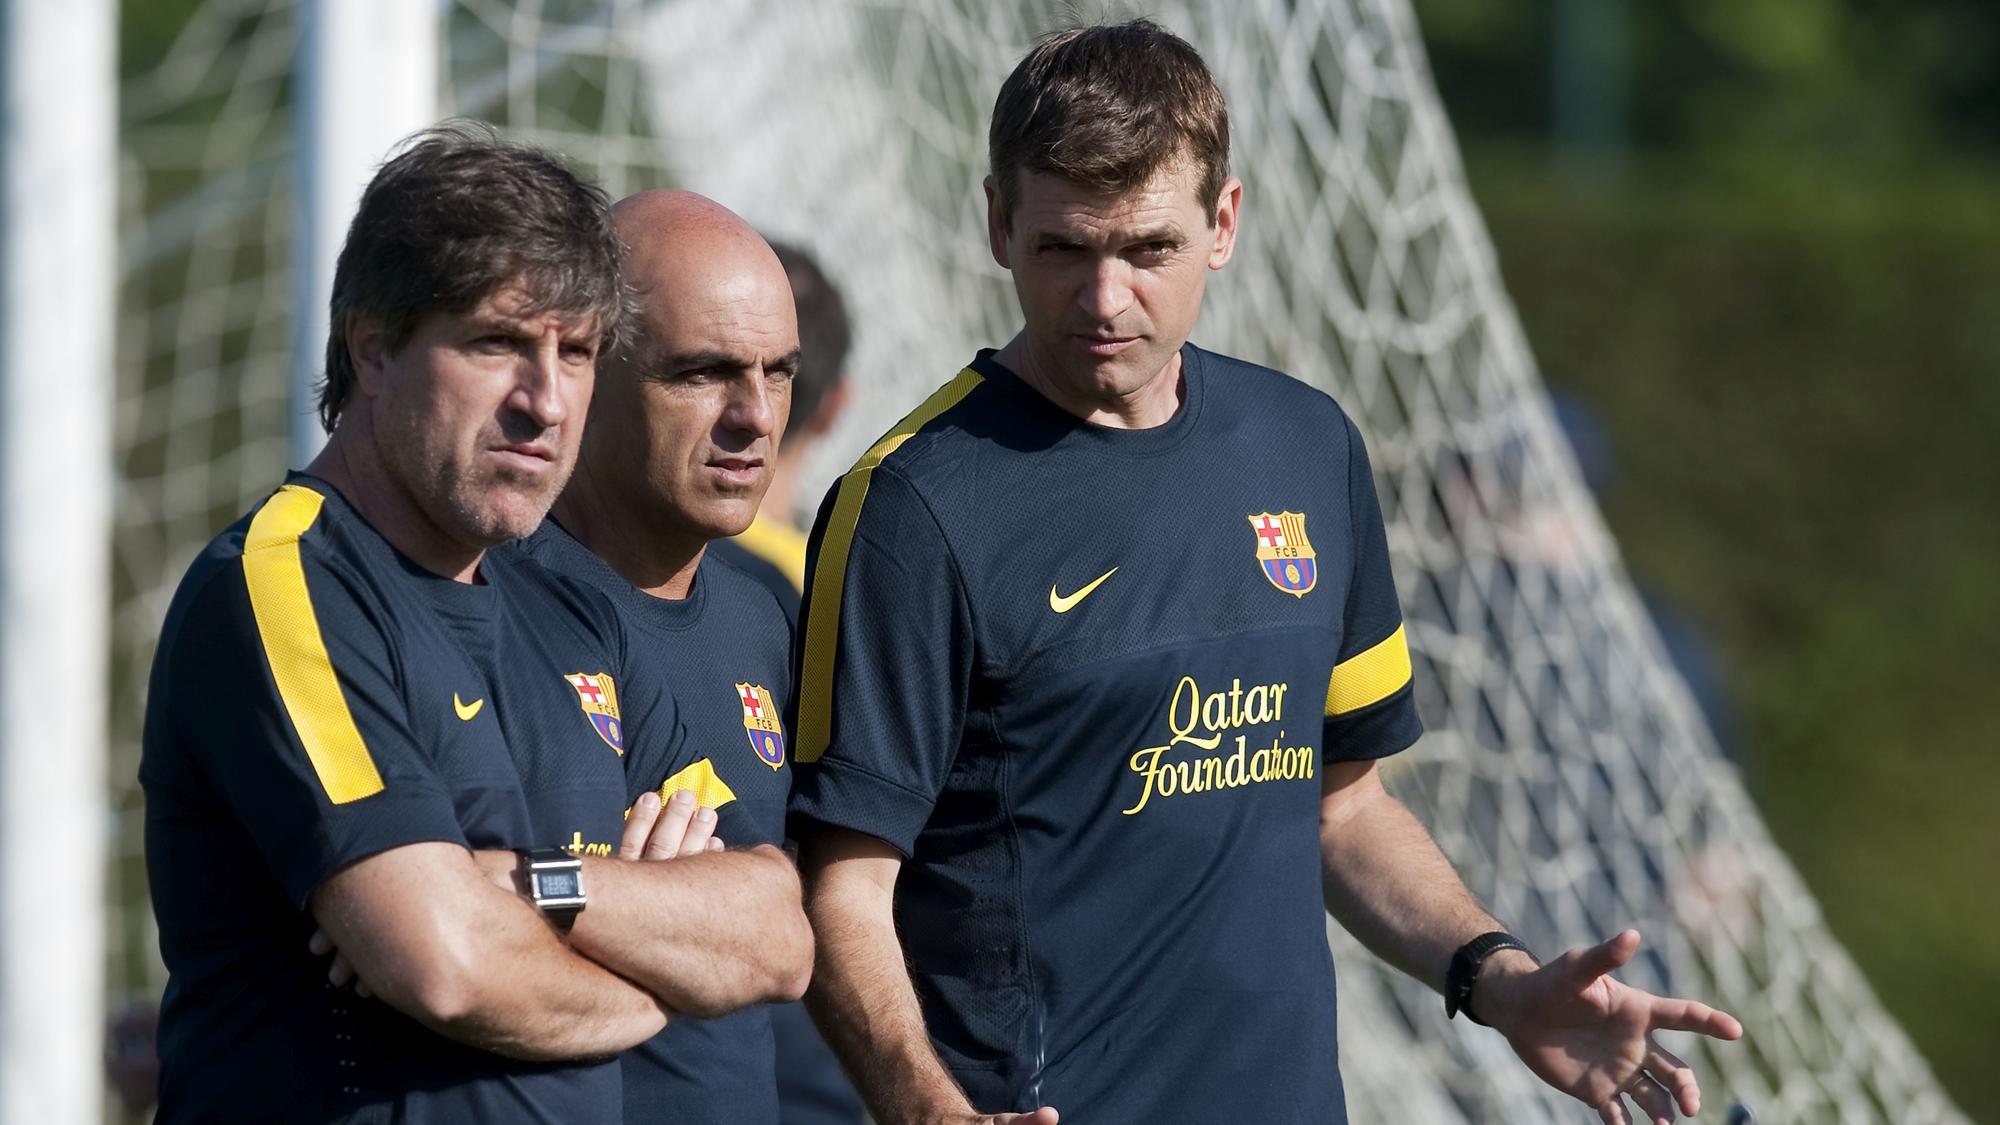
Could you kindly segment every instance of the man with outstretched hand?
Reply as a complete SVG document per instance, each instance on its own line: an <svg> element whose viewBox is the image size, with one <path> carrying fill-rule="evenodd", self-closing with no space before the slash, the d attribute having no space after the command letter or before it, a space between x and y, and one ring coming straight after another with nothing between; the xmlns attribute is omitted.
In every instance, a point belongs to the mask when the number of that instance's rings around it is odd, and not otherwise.
<svg viewBox="0 0 2000 1125"><path fill-rule="evenodd" d="M1446 993L1447 1008L1496 1027L1535 1073L1616 1123L1634 1106L1657 1122L1698 1108L1695 1077L1653 1038L1663 1028L1736 1038L1737 1021L1698 1002L1655 997L1610 976L1638 947L1632 932L1541 965L1467 891L1425 830L1382 786L1377 763L1418 740L1409 657L1374 484L1360 434L1333 400L1297 380L1189 344L1209 273L1228 264L1243 215L1243 186L1230 175L1223 97L1194 49L1155 24L1143 21L1062 32L1039 42L1001 87L991 124L988 229L992 257L1012 274L1025 325L1003 348L980 354L865 454L828 495L815 528L805 603L793 816L820 954L808 1004L883 1125L1083 1122L1307 1124L1344 1120L1326 910L1384 959Z"/></svg>

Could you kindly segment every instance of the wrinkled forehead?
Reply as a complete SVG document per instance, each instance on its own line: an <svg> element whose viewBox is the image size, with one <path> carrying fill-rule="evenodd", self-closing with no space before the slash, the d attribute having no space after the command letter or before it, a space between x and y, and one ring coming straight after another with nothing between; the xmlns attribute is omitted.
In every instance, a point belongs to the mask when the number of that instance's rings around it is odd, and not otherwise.
<svg viewBox="0 0 2000 1125"><path fill-rule="evenodd" d="M789 282L776 257L761 242L711 254L680 254L650 272L648 282L636 292L644 338L653 349L678 350L738 351L769 357L797 348L798 338L796 311Z"/></svg>
<svg viewBox="0 0 2000 1125"><path fill-rule="evenodd" d="M1082 185L1047 172L1020 172L1012 221L1015 232L1033 237L1038 234L1098 233L1137 237L1158 233L1183 233L1189 228L1207 225L1207 211L1199 198L1195 170L1185 161L1158 168L1145 182L1131 187L1111 189Z"/></svg>
<svg viewBox="0 0 2000 1125"><path fill-rule="evenodd" d="M529 277L517 277L496 287L481 297L468 309L458 315L462 318L518 334L540 336L553 328L562 339L596 340L604 333L604 311L594 302L558 285L539 284Z"/></svg>

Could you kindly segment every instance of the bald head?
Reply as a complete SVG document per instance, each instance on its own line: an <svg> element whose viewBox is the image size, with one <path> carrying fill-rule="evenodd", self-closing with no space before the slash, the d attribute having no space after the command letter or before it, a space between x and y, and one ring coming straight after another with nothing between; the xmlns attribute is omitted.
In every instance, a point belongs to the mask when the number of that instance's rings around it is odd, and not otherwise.
<svg viewBox="0 0 2000 1125"><path fill-rule="evenodd" d="M766 489L789 412L792 379L799 362L799 338L791 289L779 258L750 224L712 200L686 191L649 191L622 200L612 210L624 251L621 269L638 300L637 324L615 355L603 362L583 447L582 468L571 487L586 490L622 524L701 542L747 528Z"/></svg>
<svg viewBox="0 0 2000 1125"><path fill-rule="evenodd" d="M659 190L639 193L620 201L613 209L616 230L626 252L621 269L641 304L641 331L634 336L640 342L664 343L705 326L705 336L718 337L746 327L754 332L796 330L791 291L779 258L757 231L736 214L712 200L692 192ZM777 321L789 322L793 327L785 330Z"/></svg>

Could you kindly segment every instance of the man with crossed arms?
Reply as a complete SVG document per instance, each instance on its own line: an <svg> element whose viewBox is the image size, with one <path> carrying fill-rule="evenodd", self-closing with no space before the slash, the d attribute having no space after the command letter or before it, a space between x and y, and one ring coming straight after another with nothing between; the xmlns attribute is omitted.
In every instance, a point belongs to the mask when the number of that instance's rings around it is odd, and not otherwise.
<svg viewBox="0 0 2000 1125"><path fill-rule="evenodd" d="M626 819L630 758L663 765L682 751L675 703L650 677L628 674L633 649L613 608L592 590L490 549L533 531L571 473L600 350L616 339L622 305L617 244L603 198L547 155L462 124L419 135L381 169L366 190L337 267L321 414L331 433L324 452L212 543L188 571L169 610L152 675L140 772L147 796L147 866L169 980L160 1023L161 1121L567 1122L617 1120L622 1109L616 1053L654 1036L670 1018L798 995L810 970L810 943L790 862L773 847L710 853L706 831L646 800Z"/></svg>
<svg viewBox="0 0 2000 1125"><path fill-rule="evenodd" d="M542 566L588 585L612 603L640 648L640 673L671 691L687 732L683 754L630 778L637 800L647 807L668 796L668 815L697 815L732 847L781 844L791 771L780 716L791 693L791 628L783 609L766 585L712 556L712 540L740 532L751 522L771 480L802 356L792 293L779 258L753 228L721 205L688 191L647 191L623 200L613 209L638 316L605 362L577 470L548 519L521 549ZM624 1099L627 1122L701 1122L707 1125L776 1125L779 1114L771 1008L758 1006L713 1019L679 1020L623 1058Z"/></svg>

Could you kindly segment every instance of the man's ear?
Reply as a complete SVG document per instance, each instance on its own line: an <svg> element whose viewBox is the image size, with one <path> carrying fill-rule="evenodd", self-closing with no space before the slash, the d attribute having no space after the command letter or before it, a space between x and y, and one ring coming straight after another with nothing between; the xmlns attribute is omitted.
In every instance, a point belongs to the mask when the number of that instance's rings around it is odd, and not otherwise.
<svg viewBox="0 0 2000 1125"><path fill-rule="evenodd" d="M987 204L987 228L990 252L996 263L1004 269L1012 269L1008 248L1008 224L993 175L988 175L983 183Z"/></svg>
<svg viewBox="0 0 2000 1125"><path fill-rule="evenodd" d="M1243 193L1243 185L1239 179L1231 177L1223 186L1218 197L1212 231L1213 238L1208 263L1210 270L1219 270L1231 260L1239 228Z"/></svg>
<svg viewBox="0 0 2000 1125"><path fill-rule="evenodd" d="M389 357L386 340L386 332L382 325L373 318L349 312L344 329L345 342L355 374L357 390L372 397L380 393L386 378L385 367Z"/></svg>

